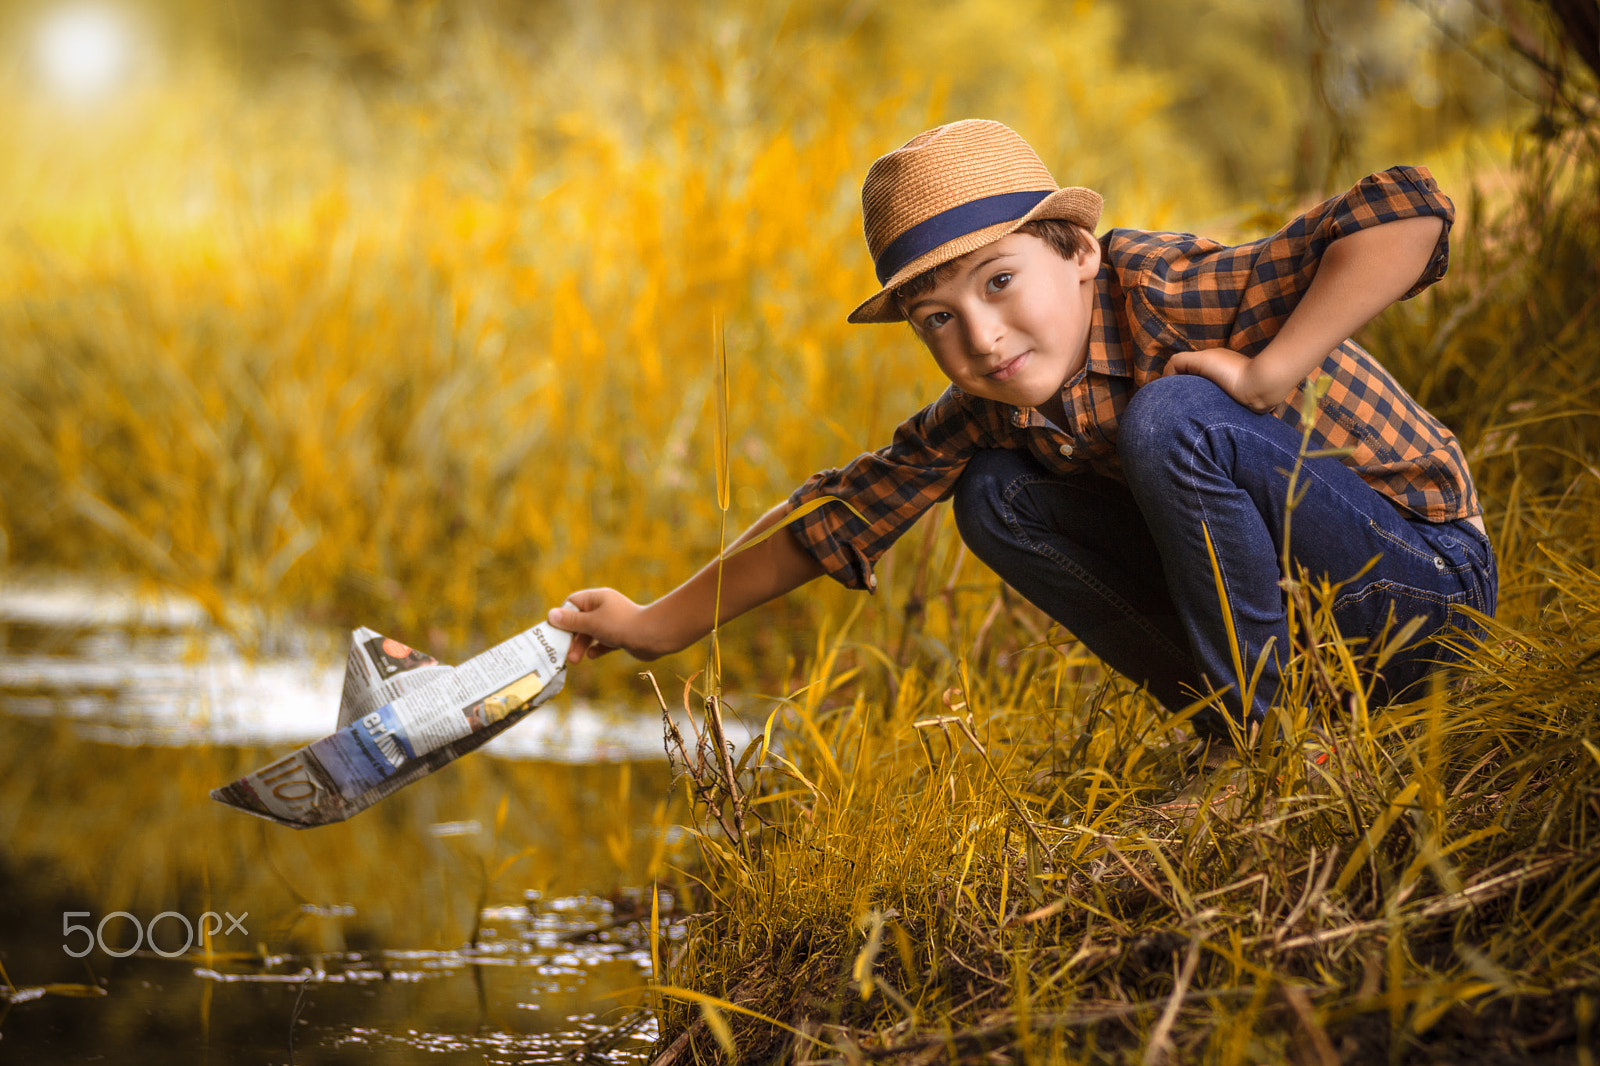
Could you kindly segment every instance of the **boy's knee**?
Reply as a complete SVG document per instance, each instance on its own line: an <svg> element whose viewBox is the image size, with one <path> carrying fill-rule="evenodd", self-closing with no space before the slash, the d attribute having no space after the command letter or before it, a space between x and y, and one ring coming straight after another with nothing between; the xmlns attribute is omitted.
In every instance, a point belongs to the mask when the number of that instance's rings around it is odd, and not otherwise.
<svg viewBox="0 0 1600 1066"><path fill-rule="evenodd" d="M1141 471L1169 469L1173 458L1189 453L1203 442L1206 430L1226 422L1235 415L1246 411L1209 379L1193 375L1174 375L1153 380L1138 390L1129 401L1119 420L1117 446L1119 458L1125 471L1131 475Z"/></svg>
<svg viewBox="0 0 1600 1066"><path fill-rule="evenodd" d="M953 512L962 541L981 558L984 544L1003 538L1009 490L1018 477L1028 473L1026 460L1014 451L1006 449L987 449L978 451L968 463L953 490Z"/></svg>

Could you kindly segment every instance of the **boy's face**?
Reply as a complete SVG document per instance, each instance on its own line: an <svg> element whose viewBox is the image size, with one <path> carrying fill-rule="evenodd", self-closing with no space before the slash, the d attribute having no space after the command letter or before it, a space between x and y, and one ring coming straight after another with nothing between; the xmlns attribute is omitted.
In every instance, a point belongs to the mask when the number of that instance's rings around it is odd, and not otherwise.
<svg viewBox="0 0 1600 1066"><path fill-rule="evenodd" d="M1085 361L1099 259L1099 243L1089 238L1085 252L1065 260L1037 236L1014 233L951 262L955 268L930 291L912 298L905 308L906 316L949 380L966 393L1021 407L1037 407L1054 398Z"/></svg>

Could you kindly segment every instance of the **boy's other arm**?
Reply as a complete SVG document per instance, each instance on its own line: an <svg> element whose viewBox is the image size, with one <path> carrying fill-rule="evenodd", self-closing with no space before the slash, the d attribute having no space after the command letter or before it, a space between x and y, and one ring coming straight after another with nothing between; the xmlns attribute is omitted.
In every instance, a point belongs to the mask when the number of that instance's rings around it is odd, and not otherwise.
<svg viewBox="0 0 1600 1066"><path fill-rule="evenodd" d="M1197 374L1210 379L1241 404L1261 414L1283 402L1332 351L1383 310L1410 290L1429 262L1444 224L1439 217L1421 216L1397 220L1361 230L1331 242L1323 253L1316 274L1294 311L1285 320L1276 336L1253 358L1224 347L1177 353L1168 363L1165 374Z"/></svg>
<svg viewBox="0 0 1600 1066"><path fill-rule="evenodd" d="M566 606L549 611L549 622L576 635L567 657L572 664L619 648L645 662L688 647L709 633L717 603L718 564L715 559L687 581L657 601L641 606L613 588L586 589L569 595ZM722 557L719 624L804 585L825 572L822 567L786 529L745 550L738 550L783 519L791 508L786 500L762 516L729 547Z"/></svg>

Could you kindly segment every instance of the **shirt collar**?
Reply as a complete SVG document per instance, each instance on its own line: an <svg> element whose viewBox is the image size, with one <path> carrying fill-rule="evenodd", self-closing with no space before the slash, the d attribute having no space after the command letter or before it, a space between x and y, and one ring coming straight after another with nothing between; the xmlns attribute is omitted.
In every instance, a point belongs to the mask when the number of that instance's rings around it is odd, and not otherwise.
<svg viewBox="0 0 1600 1066"><path fill-rule="evenodd" d="M1103 259L1095 283L1095 305L1091 323L1085 367L1099 374L1127 377L1131 375L1132 369L1126 356L1124 337L1124 324L1119 313L1119 305L1126 301L1118 299L1121 287L1115 284L1109 264Z"/></svg>

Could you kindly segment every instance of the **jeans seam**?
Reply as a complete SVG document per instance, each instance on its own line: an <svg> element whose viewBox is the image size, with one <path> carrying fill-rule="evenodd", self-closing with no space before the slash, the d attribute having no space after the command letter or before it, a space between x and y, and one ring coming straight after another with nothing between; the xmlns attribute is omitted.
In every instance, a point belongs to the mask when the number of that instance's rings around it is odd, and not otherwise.
<svg viewBox="0 0 1600 1066"><path fill-rule="evenodd" d="M1388 532L1373 519L1368 518L1368 525L1380 538L1398 547L1418 560L1431 562L1444 558L1437 552L1423 553L1400 538ZM1440 569L1436 566L1438 573L1458 574L1469 571L1473 563L1469 562Z"/></svg>
<svg viewBox="0 0 1600 1066"><path fill-rule="evenodd" d="M1038 542L1026 534L1017 518L1013 502L1016 495L1024 489L1036 484L1048 484L1050 479L1021 475L1008 482L1000 495L1002 517L1016 542L1075 578L1145 632L1173 655L1183 659L1193 658L1188 648L1176 648L1165 635L1149 623L1148 619L1107 585L1046 544Z"/></svg>
<svg viewBox="0 0 1600 1066"><path fill-rule="evenodd" d="M1493 546L1492 541L1486 532L1482 532L1464 519L1459 519L1461 533L1475 538L1487 552L1492 553Z"/></svg>
<svg viewBox="0 0 1600 1066"><path fill-rule="evenodd" d="M1190 477L1186 487L1196 498L1204 530L1209 531L1210 527L1208 506L1205 495L1196 489L1197 478L1197 465L1200 451L1197 447L1189 450L1188 461ZM1227 610L1232 614L1234 601L1227 572L1220 554L1216 554L1215 559L1217 572L1221 577ZM1247 433L1261 442L1267 448L1283 452L1276 442L1246 426L1238 425L1230 428L1242 433ZM1209 437L1213 431L1208 428L1204 434Z"/></svg>
<svg viewBox="0 0 1600 1066"><path fill-rule="evenodd" d="M1190 449L1187 457L1189 477L1185 488L1195 496L1204 529L1209 530L1210 526L1206 495L1196 489L1200 448ZM1259 442L1262 449L1274 451L1287 458L1289 453L1275 441L1247 426L1235 425L1223 428L1239 433L1247 434ZM1229 576L1221 555L1216 555L1216 572L1220 575L1226 602L1226 610L1233 613L1234 603ZM1345 500L1345 494L1335 485L1329 485L1317 478L1331 492ZM1358 512L1362 509L1353 501L1346 499L1347 505ZM1208 427L1204 433L1209 437L1214 431ZM1309 476L1316 477L1315 471L1308 471ZM1295 461L1300 456L1296 452Z"/></svg>
<svg viewBox="0 0 1600 1066"><path fill-rule="evenodd" d="M1385 578L1368 583L1359 590L1337 598L1332 609L1336 611L1361 602L1374 592L1385 591L1401 591L1415 598L1429 601L1439 605L1451 605L1460 603L1468 598L1475 598L1473 588L1468 588L1458 593L1440 593Z"/></svg>

